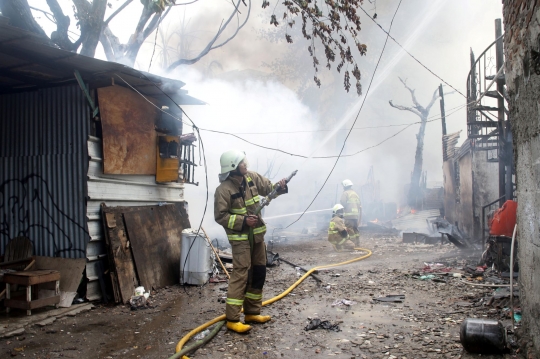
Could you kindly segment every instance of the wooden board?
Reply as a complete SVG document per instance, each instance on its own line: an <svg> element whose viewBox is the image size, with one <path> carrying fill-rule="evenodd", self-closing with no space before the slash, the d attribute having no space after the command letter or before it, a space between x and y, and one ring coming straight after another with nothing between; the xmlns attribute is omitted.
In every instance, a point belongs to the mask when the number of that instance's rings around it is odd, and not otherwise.
<svg viewBox="0 0 540 359"><path fill-rule="evenodd" d="M155 129L155 124L160 115L159 110L135 92L120 86L111 86L98 89L98 99L102 126L104 174L156 174L156 151L157 135Z"/></svg>
<svg viewBox="0 0 540 359"><path fill-rule="evenodd" d="M114 298L116 303L120 302L125 303L130 299L134 292L134 290L138 285L138 281L134 265L133 258L126 232L122 215L124 212L137 210L142 207L108 207L102 204L102 214L106 244L108 250L109 264L111 275L111 279L113 286Z"/></svg>
<svg viewBox="0 0 540 359"><path fill-rule="evenodd" d="M86 258L76 259L53 257L35 256L36 261L34 269L38 270L45 269L51 269L60 272L60 276L61 278L59 290L63 292L76 292L82 278L86 263Z"/></svg>
<svg viewBox="0 0 540 359"><path fill-rule="evenodd" d="M53 296L51 297L43 298L35 300L28 302L23 299L5 299L4 306L11 308L23 309L30 310L40 308L46 306L58 304L60 301L60 296Z"/></svg>
<svg viewBox="0 0 540 359"><path fill-rule="evenodd" d="M179 283L181 240L182 229L191 227L184 206L173 205L149 207L139 211L124 213L124 218L135 261L140 283L146 290L155 289Z"/></svg>
<svg viewBox="0 0 540 359"><path fill-rule="evenodd" d="M6 283L23 285L28 286L55 281L57 281L61 279L59 272L54 270L36 270L34 271L24 271L9 273L5 273L3 280Z"/></svg>

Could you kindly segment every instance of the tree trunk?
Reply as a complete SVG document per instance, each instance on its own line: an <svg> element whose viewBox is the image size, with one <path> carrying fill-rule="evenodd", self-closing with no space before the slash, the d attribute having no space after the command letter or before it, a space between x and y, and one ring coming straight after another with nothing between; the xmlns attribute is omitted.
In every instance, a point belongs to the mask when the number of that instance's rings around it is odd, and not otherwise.
<svg viewBox="0 0 540 359"><path fill-rule="evenodd" d="M421 125L418 133L416 137L417 139L417 144L416 148L415 159L411 180L408 196L408 205L413 208L417 209L421 207L421 203L422 195L420 185L420 180L422 172L423 164L423 154L424 140L425 130L427 122L427 116L421 116Z"/></svg>
<svg viewBox="0 0 540 359"><path fill-rule="evenodd" d="M75 0L73 1L77 8L77 14L81 23L81 37L83 37L82 44L81 54L90 57L94 57L95 53L102 31L104 17L107 4L107 0L94 0L91 5L85 0Z"/></svg>
<svg viewBox="0 0 540 359"><path fill-rule="evenodd" d="M31 12L31 10L26 0L0 0L0 9L3 16L9 18L9 22L11 26L17 27L42 36L48 40L48 37L42 28L38 24L35 20Z"/></svg>

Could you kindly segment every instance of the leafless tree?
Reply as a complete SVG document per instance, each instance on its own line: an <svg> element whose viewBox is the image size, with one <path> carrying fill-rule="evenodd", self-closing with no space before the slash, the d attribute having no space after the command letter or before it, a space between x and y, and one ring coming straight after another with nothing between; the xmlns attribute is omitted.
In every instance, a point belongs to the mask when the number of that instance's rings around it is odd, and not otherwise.
<svg viewBox="0 0 540 359"><path fill-rule="evenodd" d="M421 203L418 202L421 198L420 181L422 173L424 138L427 121L431 107L439 97L438 87L436 88L428 105L424 107L425 106L420 105L415 96L415 90L411 89L406 83L406 79L399 78L406 89L410 92L413 105L409 107L401 105L396 105L390 100L389 102L390 106L399 110L412 112L420 118L420 128L418 134L416 135L417 141L415 159L408 196L408 205L413 208L418 208Z"/></svg>
<svg viewBox="0 0 540 359"><path fill-rule="evenodd" d="M126 0L107 18L105 18L107 6L113 7L107 0L72 0L75 17L78 21L77 25L80 31L80 37L75 41L71 41L68 35L70 28L70 19L63 11L57 0L45 0L52 14L52 19L56 24L56 29L49 38L35 19L27 0L0 0L0 10L3 16L8 17L12 25L40 35L47 39L51 44L66 50L76 52L80 50L81 54L92 57L95 55L97 45L100 41L108 60L123 63L130 66L134 64L140 49L145 40L157 29L159 25L174 7L192 4L198 0L186 1L180 3L175 0L141 0L142 6L142 11L134 30L127 43L123 44L113 33L109 27L109 23L130 4L134 0ZM239 7L243 0L239 0L232 4L231 12L226 21L220 25L215 35L201 52L191 58L183 58L179 59L169 66L169 70L181 64L192 64L198 61L212 50L224 45L233 39L248 20L251 7L251 0L247 0L248 11L242 23L238 20L235 30L226 39L222 39L223 34L228 27L234 26L232 20L239 15ZM46 12L42 9L33 9L42 12Z"/></svg>
<svg viewBox="0 0 540 359"><path fill-rule="evenodd" d="M361 29L357 10L362 4L364 0L327 0L323 2L308 0L276 0L275 6L271 6L270 25L285 27L285 38L288 43L295 41L288 31L299 20L302 36L310 43L306 47L313 61L314 76L313 80L319 88L321 84L318 74L321 63L329 69L334 64L343 77L343 85L348 93L354 81L356 92L361 95L361 74L354 54L355 50L361 56L366 54L367 46L359 40L358 36ZM197 2L197 0L157 0L140 0L143 10L127 43L121 43L111 30L109 24L130 4L139 4L139 1L126 0L109 16L105 18L107 7L113 8L112 3L107 0L71 0L80 35L74 42L68 35L70 31L70 17L65 15L57 0L45 0L52 14L46 16L56 23L56 29L46 41L66 50L76 52L93 57L97 46L101 42L108 60L123 63L132 67L135 63L140 49L145 40L154 32L173 7L184 6ZM181 57L168 65L170 71L180 65L194 64L213 50L222 47L233 39L246 24L251 14L251 0L231 0L232 8L228 17L221 22L212 38L200 52L192 57ZM40 35L46 38L47 36L34 17L32 11L46 12L42 9L31 9L27 0L0 0L0 10L3 16L8 17L13 25ZM241 3L247 7L247 13L241 15L239 8ZM263 9L269 7L270 1L261 0ZM165 49L166 44L162 44L160 48ZM283 16L279 15L283 10Z"/></svg>

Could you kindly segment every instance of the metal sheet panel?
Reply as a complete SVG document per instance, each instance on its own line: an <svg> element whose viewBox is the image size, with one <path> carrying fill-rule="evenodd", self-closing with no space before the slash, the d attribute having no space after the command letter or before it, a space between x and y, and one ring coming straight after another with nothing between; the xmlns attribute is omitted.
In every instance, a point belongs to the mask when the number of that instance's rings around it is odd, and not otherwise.
<svg viewBox="0 0 540 359"><path fill-rule="evenodd" d="M24 93L5 95L0 95L0 252L3 252L9 239L21 235L27 236L34 242L34 253L43 256L57 256L69 258L83 258L89 238L86 223L85 197L86 193L87 149L85 140L88 136L89 118L88 107L81 91L77 86L65 86Z"/></svg>
<svg viewBox="0 0 540 359"><path fill-rule="evenodd" d="M393 228L403 231L419 231L422 233L431 233L427 220L440 216L440 209L434 209L430 210L419 211L415 213L410 213L399 218L395 219L391 221Z"/></svg>
<svg viewBox="0 0 540 359"><path fill-rule="evenodd" d="M106 257L105 240L103 236L103 228L101 216L101 203L105 203L108 207L123 206L138 206L153 205L163 202L173 203L184 201L184 185L180 183L157 184L154 175L135 175L103 174L103 167L102 143L99 138L89 136L87 142L89 158L88 169L88 198L86 214L91 241L88 245L88 253L92 252L93 257L88 257L87 274L89 281L87 288L87 298L100 299L101 293L97 273L97 269L100 258Z"/></svg>

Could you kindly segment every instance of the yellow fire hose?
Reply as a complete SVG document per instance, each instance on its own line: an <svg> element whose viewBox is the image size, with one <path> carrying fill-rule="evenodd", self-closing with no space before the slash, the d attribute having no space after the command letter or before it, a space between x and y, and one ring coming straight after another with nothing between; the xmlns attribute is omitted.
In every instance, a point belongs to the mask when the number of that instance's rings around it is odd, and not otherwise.
<svg viewBox="0 0 540 359"><path fill-rule="evenodd" d="M308 277L312 273L317 270L340 266L362 260L372 255L370 250L363 248L354 248L355 250L367 252L367 254L350 260L334 264L318 266L311 269L307 272L285 291L278 295L270 299L263 302L261 306L267 306L281 299L287 295ZM222 315L211 320L194 329L184 336L176 345L175 352L179 353L182 349L185 343L193 336L210 326L226 319L225 313ZM168 359L178 358L178 355L173 355ZM181 359L189 359L185 354Z"/></svg>

